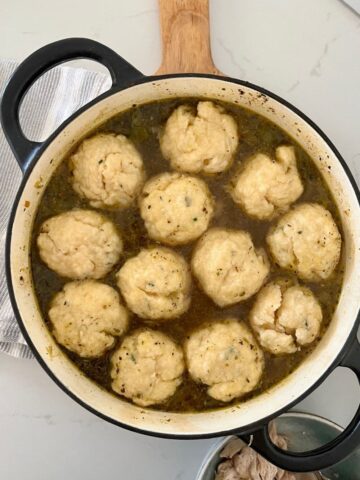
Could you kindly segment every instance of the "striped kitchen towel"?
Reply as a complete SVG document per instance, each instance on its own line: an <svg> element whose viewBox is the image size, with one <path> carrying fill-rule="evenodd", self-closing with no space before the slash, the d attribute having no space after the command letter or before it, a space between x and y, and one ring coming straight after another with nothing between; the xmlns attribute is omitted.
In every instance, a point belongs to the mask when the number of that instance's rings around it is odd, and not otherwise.
<svg viewBox="0 0 360 480"><path fill-rule="evenodd" d="M39 141L47 138L62 122L83 105L105 91L110 87L110 78L107 74L93 72L78 68L64 67L57 67L47 73L37 81L29 91L21 107L21 122L23 130L28 138ZM0 197L0 351L16 357L31 358L32 354L20 332L12 310L7 291L5 272L4 249L7 225L10 212L22 175L15 159L5 139L4 132L0 128L0 189L2 193ZM18 65L15 61L8 60L0 60L0 100L7 82Z"/></svg>

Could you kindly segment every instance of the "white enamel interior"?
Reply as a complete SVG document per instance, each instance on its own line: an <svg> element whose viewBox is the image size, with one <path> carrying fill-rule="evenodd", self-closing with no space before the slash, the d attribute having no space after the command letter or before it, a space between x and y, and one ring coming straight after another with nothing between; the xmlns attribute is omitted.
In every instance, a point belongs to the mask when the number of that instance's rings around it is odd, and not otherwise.
<svg viewBox="0 0 360 480"><path fill-rule="evenodd" d="M47 148L35 166L22 193L12 229L11 252L11 278L15 296L23 323L37 351L52 372L67 389L93 409L114 420L135 428L160 434L192 435L211 434L228 431L248 425L272 414L295 400L310 388L326 371L340 352L352 329L359 309L360 299L360 211L358 201L348 178L332 150L315 130L291 110L277 101L249 88L224 80L192 77L164 79L132 87L104 99L84 112L62 130ZM294 373L282 382L263 394L238 406L208 413L188 414L172 414L147 410L129 404L101 389L79 372L60 350L45 326L39 312L32 286L29 257L29 239L34 216L43 191L53 172L75 142L113 115L125 110L135 103L139 104L175 96L199 96L223 100L250 108L273 121L292 135L312 157L332 191L338 205L344 230L346 263L345 282L339 304L331 324L319 345Z"/></svg>

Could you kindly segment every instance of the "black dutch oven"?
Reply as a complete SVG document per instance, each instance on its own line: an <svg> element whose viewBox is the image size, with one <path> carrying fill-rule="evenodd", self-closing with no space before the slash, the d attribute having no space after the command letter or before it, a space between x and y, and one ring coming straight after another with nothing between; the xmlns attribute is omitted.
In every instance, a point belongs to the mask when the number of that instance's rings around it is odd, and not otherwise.
<svg viewBox="0 0 360 480"><path fill-rule="evenodd" d="M64 392L90 411L107 421L138 432L169 438L186 439L203 438L235 434L247 439L252 435L252 446L275 464L292 471L308 471L319 470L343 459L360 443L360 408L344 432L330 444L307 453L292 453L279 450L270 440L267 429L269 420L292 407L312 391L338 366L345 366L353 370L360 380L360 349L356 336L359 323L360 289L360 220L359 191L344 160L326 135L305 115L286 101L260 87L237 79L207 74L178 74L147 77L106 46L91 40L75 38L58 41L46 46L35 52L20 65L9 82L2 99L1 116L4 132L24 175L10 218L6 248L7 278L12 305L21 329L39 363ZM345 273L343 290L333 319L319 345L289 377L266 392L238 406L202 413L169 413L144 409L117 398L99 387L83 375L62 352L47 329L40 313L34 291L29 257L33 221L44 190L54 171L76 142L111 117L136 105L176 97L208 97L249 108L274 122L296 139L312 158L332 193L340 213L344 235ZM56 65L77 58L91 59L102 63L111 73L112 85L108 91L76 112L45 141L41 143L30 141L24 136L19 123L19 106L28 89L42 74Z"/></svg>

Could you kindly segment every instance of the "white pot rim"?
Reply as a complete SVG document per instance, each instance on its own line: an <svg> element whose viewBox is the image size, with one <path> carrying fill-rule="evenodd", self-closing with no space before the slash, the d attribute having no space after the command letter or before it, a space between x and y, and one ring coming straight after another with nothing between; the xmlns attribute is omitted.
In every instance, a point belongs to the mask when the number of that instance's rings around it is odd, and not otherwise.
<svg viewBox="0 0 360 480"><path fill-rule="evenodd" d="M260 87L234 79L207 75L180 74L141 79L137 84L125 89L111 90L84 107L67 120L40 148L35 150L16 198L10 220L6 247L7 277L12 304L21 329L38 361L55 382L70 396L84 407L107 421L138 432L169 438L204 438L254 430L298 402L319 385L323 380L340 362L351 345L360 321L359 311L360 307L359 279L360 267L360 192L344 160L326 135L305 115L286 101ZM295 122L297 126L291 133L313 156L321 152L323 159L315 161L323 174L340 208L345 230L348 261L345 276L343 292L334 318L318 347L288 378L268 391L241 405L220 410L193 414L175 414L145 410L122 401L105 392L80 374L56 345L40 318L32 283L29 256L30 243L29 236L39 200L51 175L62 159L59 151L67 145L68 150L74 139L78 139L89 131L89 125L100 124L118 112L124 111L134 103L140 104L158 98L170 98L174 96L206 96L232 102L231 98L238 98L238 104L259 112L271 119L280 113L285 117L277 124L286 129L285 122ZM29 198L32 206L24 211L23 204ZM37 189L33 186L40 177L43 185ZM340 320L340 315L344 315L341 327ZM294 134L295 130L301 130L300 134ZM351 210L350 214L345 213L346 208Z"/></svg>

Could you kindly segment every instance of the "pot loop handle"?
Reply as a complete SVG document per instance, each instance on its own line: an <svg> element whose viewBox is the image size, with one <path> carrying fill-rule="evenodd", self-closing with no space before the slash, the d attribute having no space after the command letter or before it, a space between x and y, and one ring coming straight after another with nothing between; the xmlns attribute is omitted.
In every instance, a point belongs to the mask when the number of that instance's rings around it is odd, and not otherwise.
<svg viewBox="0 0 360 480"><path fill-rule="evenodd" d="M272 463L285 470L296 472L315 472L329 467L343 460L353 452L360 444L360 406L354 417L349 425L340 435L330 442L325 445L310 451L298 453L286 451L279 448L271 441L269 434L267 425L256 431L252 435L251 447ZM360 346L356 337L353 343L349 350L340 363L339 366L347 367L354 371L360 383ZM241 439L249 443L249 436L241 436Z"/></svg>
<svg viewBox="0 0 360 480"><path fill-rule="evenodd" d="M21 63L12 76L5 89L2 99L0 112L2 128L23 173L42 144L25 138L19 122L19 108L26 93L33 83L48 70L64 62L80 58L95 60L103 65L109 70L112 81L112 88L120 89L128 86L143 78L143 74L136 69L110 48L96 41L84 38L67 38L45 46L36 51Z"/></svg>

